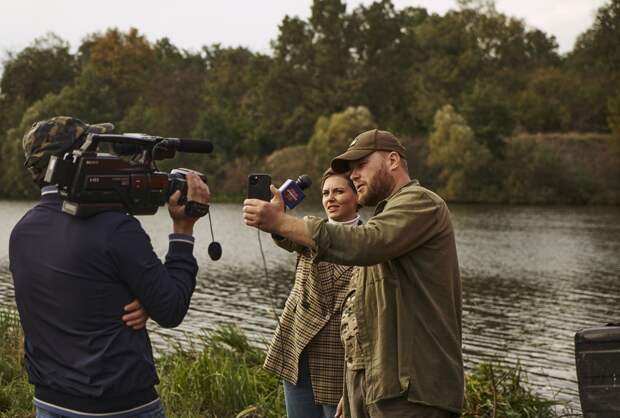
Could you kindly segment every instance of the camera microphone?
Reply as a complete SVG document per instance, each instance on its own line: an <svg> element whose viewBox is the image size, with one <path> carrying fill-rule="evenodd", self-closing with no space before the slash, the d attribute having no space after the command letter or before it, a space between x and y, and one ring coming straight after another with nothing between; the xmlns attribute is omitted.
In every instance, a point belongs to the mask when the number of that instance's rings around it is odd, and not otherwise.
<svg viewBox="0 0 620 418"><path fill-rule="evenodd" d="M290 209L295 208L305 197L303 190L311 186L312 182L311 178L306 174L301 174L296 181L289 179L285 181L279 189L282 194L283 199L286 206Z"/></svg>
<svg viewBox="0 0 620 418"><path fill-rule="evenodd" d="M213 147L212 143L206 140L198 140L173 138L167 139L167 145L172 145L178 151L183 152L198 153L202 153L207 154L213 152Z"/></svg>

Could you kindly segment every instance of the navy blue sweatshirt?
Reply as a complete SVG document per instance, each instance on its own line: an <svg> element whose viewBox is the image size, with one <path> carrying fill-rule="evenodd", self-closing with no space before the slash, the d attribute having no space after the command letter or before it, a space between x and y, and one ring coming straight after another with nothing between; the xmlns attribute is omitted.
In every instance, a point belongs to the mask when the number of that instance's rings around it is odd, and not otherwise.
<svg viewBox="0 0 620 418"><path fill-rule="evenodd" d="M61 212L61 201L57 193L44 194L40 202L19 221L11 233L9 251L11 272L13 276L17 306L25 335L25 363L31 383L35 385L35 399L81 412L102 413L125 410L147 403L157 398L154 385L158 383L149 337L145 329L136 331L125 325L121 318L124 313L123 307L137 297L150 317L163 327L174 327L180 323L188 310L198 268L193 254L193 237L183 235L171 235L166 261L163 265L154 252L148 236L133 216L117 212L106 212L84 220Z"/></svg>

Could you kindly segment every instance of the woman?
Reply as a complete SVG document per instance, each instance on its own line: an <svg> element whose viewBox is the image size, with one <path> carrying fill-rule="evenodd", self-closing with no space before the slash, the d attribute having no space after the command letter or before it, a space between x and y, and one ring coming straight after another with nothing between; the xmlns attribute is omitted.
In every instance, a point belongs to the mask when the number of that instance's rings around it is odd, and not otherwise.
<svg viewBox="0 0 620 418"><path fill-rule="evenodd" d="M268 352L264 367L283 379L285 400L288 418L333 418L336 412L336 406L341 398L343 385L344 352L340 337L341 304L347 292L353 267L312 261L313 254L310 249L281 238L275 238L277 245L289 251L298 252L295 282L288 298L278 327ZM324 173L321 183L322 203L329 222L354 226L360 223L356 191L347 173L337 174L329 169Z"/></svg>

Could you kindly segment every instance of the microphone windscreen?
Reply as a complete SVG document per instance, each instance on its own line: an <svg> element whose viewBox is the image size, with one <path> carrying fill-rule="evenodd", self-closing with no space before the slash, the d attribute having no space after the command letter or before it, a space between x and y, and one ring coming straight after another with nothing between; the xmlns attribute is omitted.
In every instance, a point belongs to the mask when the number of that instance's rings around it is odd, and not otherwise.
<svg viewBox="0 0 620 418"><path fill-rule="evenodd" d="M306 189L311 186L312 182L311 178L307 174L304 174L300 175L296 182L298 185L302 190Z"/></svg>
<svg viewBox="0 0 620 418"><path fill-rule="evenodd" d="M215 261L220 259L222 255L222 248L219 242L214 241L209 244L208 249L208 253L211 259Z"/></svg>

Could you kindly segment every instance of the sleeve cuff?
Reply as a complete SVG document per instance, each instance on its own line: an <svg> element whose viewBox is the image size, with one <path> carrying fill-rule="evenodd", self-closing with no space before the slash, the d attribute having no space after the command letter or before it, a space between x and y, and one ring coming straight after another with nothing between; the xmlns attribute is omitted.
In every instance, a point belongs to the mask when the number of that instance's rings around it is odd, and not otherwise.
<svg viewBox="0 0 620 418"><path fill-rule="evenodd" d="M329 234L325 225L327 220L311 216L306 216L304 219L306 227L315 244L315 249L311 253L313 262L320 261L325 252L329 249L331 240Z"/></svg>
<svg viewBox="0 0 620 418"><path fill-rule="evenodd" d="M174 233L169 235L169 242L172 246L173 243L181 243L188 244L192 246L193 246L195 241L194 237L190 235L180 234L174 234Z"/></svg>

